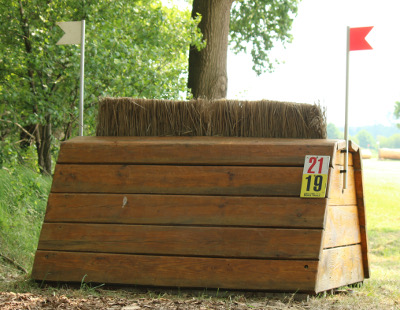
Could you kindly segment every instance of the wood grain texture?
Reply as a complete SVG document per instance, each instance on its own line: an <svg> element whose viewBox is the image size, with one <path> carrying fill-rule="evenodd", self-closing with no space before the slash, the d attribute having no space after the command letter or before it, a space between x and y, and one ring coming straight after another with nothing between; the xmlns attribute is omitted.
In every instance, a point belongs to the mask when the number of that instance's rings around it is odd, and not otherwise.
<svg viewBox="0 0 400 310"><path fill-rule="evenodd" d="M77 137L62 143L57 163L124 164L167 164L216 165L256 165L279 166L303 166L305 156L310 154L334 156L337 148L338 140L312 139L279 139L224 137Z"/></svg>
<svg viewBox="0 0 400 310"><path fill-rule="evenodd" d="M317 272L317 261L301 261L239 259L185 257L153 256L115 254L38 251L36 255L32 274L32 278L38 280L69 282L81 282L83 278L87 282L125 284L131 284L157 286L194 287L237 289L294 291L313 292L315 287L315 280Z"/></svg>
<svg viewBox="0 0 400 310"><path fill-rule="evenodd" d="M327 208L326 223L322 244L323 248L329 248L360 243L361 242L357 205L351 205L349 206L330 206Z"/></svg>
<svg viewBox="0 0 400 310"><path fill-rule="evenodd" d="M129 225L103 224L59 224L43 223L38 249L43 250L71 251L146 254L225 257L308 259L318 259L322 230L296 229L253 228L219 227L200 227Z"/></svg>
<svg viewBox="0 0 400 310"><path fill-rule="evenodd" d="M271 196L299 196L300 192L302 172L302 167L247 167L225 166L178 166L142 165L75 165L58 164L53 177L52 192L89 193L131 193L154 194L187 194L198 195Z"/></svg>
<svg viewBox="0 0 400 310"><path fill-rule="evenodd" d="M354 168L349 165L348 178L348 184L347 188L343 193L343 174L339 172L344 168L341 166L335 166L335 168L331 170L329 185L328 194L328 205L357 205L356 191L354 179Z"/></svg>
<svg viewBox="0 0 400 310"><path fill-rule="evenodd" d="M83 278L90 282L166 286L318 292L362 281L369 275L361 163L356 145L350 144L349 188L342 193L342 165L345 157L339 152L345 145L344 141L201 137L80 137L63 143L55 173L32 275L36 280L81 282ZM328 199L299 199L304 157L311 154L331 156Z"/></svg>
<svg viewBox="0 0 400 310"><path fill-rule="evenodd" d="M361 245L353 245L351 246L347 246L323 250L322 257L319 263L316 287L316 292L319 292L340 287L346 285L362 282L364 279Z"/></svg>
<svg viewBox="0 0 400 310"><path fill-rule="evenodd" d="M177 225L246 226L307 228L323 228L325 211L327 199L309 199L278 197L250 197L216 196L166 195L118 194L70 194L50 193L44 222L73 222L129 224L154 224Z"/></svg>
<svg viewBox="0 0 400 310"><path fill-rule="evenodd" d="M336 154L334 161L334 164L340 166L344 166L345 162L345 157L346 153L342 153L343 149L341 149L337 151ZM354 165L353 160L353 153L349 152L348 163L349 166L353 166Z"/></svg>
<svg viewBox="0 0 400 310"><path fill-rule="evenodd" d="M354 154L354 167L355 171L354 176L356 192L359 221L361 237L362 254L363 260L364 274L365 278L370 278L370 273L368 247L366 212L364 197L363 181L362 164L362 160L360 151Z"/></svg>

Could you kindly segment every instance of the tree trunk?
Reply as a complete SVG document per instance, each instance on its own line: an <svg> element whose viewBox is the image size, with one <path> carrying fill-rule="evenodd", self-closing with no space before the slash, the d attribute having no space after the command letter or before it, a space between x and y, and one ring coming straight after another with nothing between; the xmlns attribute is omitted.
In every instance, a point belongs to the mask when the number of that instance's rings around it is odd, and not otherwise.
<svg viewBox="0 0 400 310"><path fill-rule="evenodd" d="M234 0L193 0L192 17L196 17L198 12L202 17L199 27L203 35L203 39L206 40L206 47L200 51L193 47L191 47L189 55L189 67L188 86L191 90L194 98L199 98L216 99L225 98L227 93L227 57L230 14L231 7Z"/></svg>
<svg viewBox="0 0 400 310"><path fill-rule="evenodd" d="M52 163L50 150L51 148L51 116L46 114L45 119L45 125L38 124L32 125L36 127L35 131L34 129L35 143L37 148L38 162L39 169L42 174L46 174L51 175L51 169ZM30 29L28 17L25 12L23 4L21 0L19 0L20 24L26 52L29 57L33 52L32 43L30 39ZM29 86L33 95L36 96L36 86L34 80L34 67L28 57L28 65L27 74L29 78ZM34 104L33 109L33 113L37 113L37 108Z"/></svg>
<svg viewBox="0 0 400 310"><path fill-rule="evenodd" d="M45 118L46 123L43 125L40 124L35 132L37 152L38 158L39 171L43 174L51 175L52 160L51 157L51 116L47 115Z"/></svg>

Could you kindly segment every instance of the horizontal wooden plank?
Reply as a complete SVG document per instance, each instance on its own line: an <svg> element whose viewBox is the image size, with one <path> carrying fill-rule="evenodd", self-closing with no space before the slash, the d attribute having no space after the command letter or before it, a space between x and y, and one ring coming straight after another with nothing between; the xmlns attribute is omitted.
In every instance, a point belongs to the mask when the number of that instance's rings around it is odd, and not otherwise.
<svg viewBox="0 0 400 310"><path fill-rule="evenodd" d="M257 228L168 226L132 225L100 224L62 224L44 223L40 237L38 249L46 250L118 253L149 254L195 256L234 257L257 258L318 259L322 234L322 230Z"/></svg>
<svg viewBox="0 0 400 310"><path fill-rule="evenodd" d="M132 284L150 286L196 287L211 288L240 289L311 292L315 290L315 282L317 271L317 261L296 261L274 260L239 259L153 256L93 253L38 251L36 255L32 273L32 279L62 282L86 282L124 284Z"/></svg>
<svg viewBox="0 0 400 310"><path fill-rule="evenodd" d="M343 191L343 174L339 172L344 168L341 166L335 166L335 168L331 170L328 192L328 205L356 205L357 203L356 192L355 188L354 175L354 168L349 165L348 176L348 180L347 189Z"/></svg>
<svg viewBox="0 0 400 310"><path fill-rule="evenodd" d="M303 166L305 155L327 155L333 157L338 146L338 140L314 139L279 139L224 137L76 137L62 144L58 159L58 163L123 164L162 164L223 165L261 165L284 166Z"/></svg>
<svg viewBox="0 0 400 310"><path fill-rule="evenodd" d="M364 281L361 247L360 245L354 245L352 246L341 247L323 250L322 257L318 267L318 272L316 290L318 292L324 291Z"/></svg>
<svg viewBox="0 0 400 310"><path fill-rule="evenodd" d="M217 196L160 195L122 194L70 194L50 193L44 222L75 222L98 223L133 224L193 225L238 226L249 226L307 228L323 228L325 211L327 199L309 199L278 197L251 197Z"/></svg>
<svg viewBox="0 0 400 310"><path fill-rule="evenodd" d="M326 223L324 232L323 243L323 248L329 248L360 243L361 241L357 207L356 205L351 205L347 206L330 206L327 208Z"/></svg>
<svg viewBox="0 0 400 310"><path fill-rule="evenodd" d="M53 179L52 192L87 193L125 193L160 194L227 195L240 196L244 195L257 196L299 196L300 192L302 173L302 167L248 167L226 166L180 166L138 165L79 165L57 164Z"/></svg>

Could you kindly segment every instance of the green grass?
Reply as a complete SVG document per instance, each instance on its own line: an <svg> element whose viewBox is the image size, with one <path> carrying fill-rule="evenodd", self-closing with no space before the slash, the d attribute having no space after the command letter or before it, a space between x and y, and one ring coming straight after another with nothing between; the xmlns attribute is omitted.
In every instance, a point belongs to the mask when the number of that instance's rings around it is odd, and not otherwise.
<svg viewBox="0 0 400 310"><path fill-rule="evenodd" d="M400 309L400 161L392 161L388 160L382 161L370 159L372 160L364 160L364 186L367 215L367 227L370 251L371 273L371 279L366 281L366 289L370 290L370 294L378 298L384 297L398 302L398 306Z"/></svg>
<svg viewBox="0 0 400 310"><path fill-rule="evenodd" d="M51 181L51 177L44 177L27 167L21 166L15 169L8 169L4 168L0 169L0 265L0 279L16 273L13 267L20 266L20 271L24 269L29 272L31 268L45 211L48 194L50 189Z"/></svg>
<svg viewBox="0 0 400 310"><path fill-rule="evenodd" d="M280 299L282 306L275 309L400 309L400 161L380 161L373 159L364 161L364 187L367 216L367 227L369 242L369 252L371 272L371 278L365 281L362 287L352 289L352 293L313 297L305 301L293 301L287 302L287 296ZM1 254L5 254L30 272L44 213L47 197L50 188L51 178L43 177L28 169L22 167L12 171L0 170L0 230ZM40 285L30 281L28 275L7 283L1 283L1 277L6 278L13 266L0 260L0 291L39 292L43 294L65 294L82 296L95 293L106 297L111 293L103 288L85 289L75 290L53 287L46 290L41 290ZM146 293L133 289L128 293L122 289L115 291L115 296L133 298L153 298L161 294L156 291L150 290ZM217 297L210 291L195 298L201 298L218 299L226 304L228 298L223 294ZM265 302L265 297L246 297L243 302L248 304L250 308L260 301ZM172 295L164 291L162 295L172 299L182 298L181 291ZM232 296L240 297L242 293L232 293Z"/></svg>

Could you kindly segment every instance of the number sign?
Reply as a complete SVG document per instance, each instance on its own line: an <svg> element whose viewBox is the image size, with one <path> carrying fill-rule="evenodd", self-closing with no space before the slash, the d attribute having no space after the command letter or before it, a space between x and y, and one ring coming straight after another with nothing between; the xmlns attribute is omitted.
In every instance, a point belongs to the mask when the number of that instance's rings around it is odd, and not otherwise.
<svg viewBox="0 0 400 310"><path fill-rule="evenodd" d="M328 177L329 164L330 160L330 156L307 155L305 158L305 162L303 172L301 191L300 197L305 198L324 198L325 196Z"/></svg>

